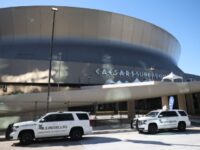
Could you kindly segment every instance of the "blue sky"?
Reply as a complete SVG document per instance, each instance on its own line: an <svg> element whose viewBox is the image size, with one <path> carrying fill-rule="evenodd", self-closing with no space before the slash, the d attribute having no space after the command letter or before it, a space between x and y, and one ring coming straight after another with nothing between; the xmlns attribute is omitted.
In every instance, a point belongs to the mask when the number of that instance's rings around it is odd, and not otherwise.
<svg viewBox="0 0 200 150"><path fill-rule="evenodd" d="M200 75L200 0L0 0L0 8L14 6L44 5L70 6L89 8L104 10L123 14L141 19L152 23L163 28L172 34L177 38L181 45L182 50L178 65L184 72L193 74Z"/></svg>

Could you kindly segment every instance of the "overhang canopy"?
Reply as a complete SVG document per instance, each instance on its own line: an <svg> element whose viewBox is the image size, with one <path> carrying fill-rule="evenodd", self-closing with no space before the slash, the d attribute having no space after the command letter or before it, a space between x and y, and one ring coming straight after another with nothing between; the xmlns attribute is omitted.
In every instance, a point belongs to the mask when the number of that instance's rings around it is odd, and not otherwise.
<svg viewBox="0 0 200 150"><path fill-rule="evenodd" d="M164 77L163 77L162 81L168 80L172 80L170 81L175 82L173 81L179 79L183 81L183 77L177 75L172 72L170 74Z"/></svg>

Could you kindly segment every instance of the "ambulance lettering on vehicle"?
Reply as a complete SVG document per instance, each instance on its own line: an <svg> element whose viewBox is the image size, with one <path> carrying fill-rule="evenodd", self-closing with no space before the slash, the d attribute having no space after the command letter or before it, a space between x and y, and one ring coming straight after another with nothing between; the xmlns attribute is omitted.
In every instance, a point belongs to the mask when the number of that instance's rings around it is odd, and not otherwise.
<svg viewBox="0 0 200 150"><path fill-rule="evenodd" d="M64 125L62 126L54 126L44 127L41 125L39 125L39 129L43 130L54 129L61 129L66 128L68 127Z"/></svg>

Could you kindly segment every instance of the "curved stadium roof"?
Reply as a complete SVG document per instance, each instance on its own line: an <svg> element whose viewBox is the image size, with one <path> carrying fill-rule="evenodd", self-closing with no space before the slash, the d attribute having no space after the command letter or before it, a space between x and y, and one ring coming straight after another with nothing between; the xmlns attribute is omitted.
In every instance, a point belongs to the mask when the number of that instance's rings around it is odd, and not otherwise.
<svg viewBox="0 0 200 150"><path fill-rule="evenodd" d="M131 17L114 13L97 10L85 9L81 8L63 7L58 7L59 11L56 14L55 38L62 39L78 38L81 39L90 39L98 41L104 40L107 41L113 41L134 45L145 47L154 51L160 52L165 55L169 57L176 63L177 63L180 53L180 45L178 41L171 34L164 30L150 23ZM0 43L7 42L16 42L20 39L31 39L51 39L52 22L53 14L50 6L33 6L31 7L17 7L0 9L0 20L4 20L0 24Z"/></svg>

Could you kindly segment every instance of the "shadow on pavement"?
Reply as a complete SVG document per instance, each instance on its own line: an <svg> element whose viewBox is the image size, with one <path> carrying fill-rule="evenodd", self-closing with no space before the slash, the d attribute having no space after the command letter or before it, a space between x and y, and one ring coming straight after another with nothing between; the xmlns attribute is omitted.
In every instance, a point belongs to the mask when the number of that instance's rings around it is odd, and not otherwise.
<svg viewBox="0 0 200 150"><path fill-rule="evenodd" d="M166 131L160 131L159 130L158 135L163 135L161 134L166 135L167 132L167 135L174 135L174 134L178 135L193 134L200 134L200 130L198 129L190 128L185 131L172 130Z"/></svg>
<svg viewBox="0 0 200 150"><path fill-rule="evenodd" d="M18 147L44 147L59 146L71 146L78 145L81 143L78 141L72 141L66 138L67 139L47 139L37 140L32 143L33 144L27 145L22 145L19 143L13 143L13 145L11 146Z"/></svg>
<svg viewBox="0 0 200 150"><path fill-rule="evenodd" d="M161 142L162 141L153 141L139 140L126 140L126 142L129 142L139 144L148 144L155 145L170 146L178 146L193 147L200 147L200 145L196 145L186 144L177 144L173 143L173 144Z"/></svg>
<svg viewBox="0 0 200 150"><path fill-rule="evenodd" d="M157 132L159 133L153 134L155 136L159 136L162 135L160 136L165 135L182 135L189 134L187 135L192 134L200 134L200 129L190 128L185 131L179 131L175 129L165 130L161 130ZM144 133L140 133L143 134L148 135L153 135L148 133L146 132L142 132Z"/></svg>
<svg viewBox="0 0 200 150"><path fill-rule="evenodd" d="M100 137L97 136L93 137L88 137L84 138L81 142L83 144L96 144L107 143L120 142L121 140L116 138L104 137Z"/></svg>
<svg viewBox="0 0 200 150"><path fill-rule="evenodd" d="M34 142L34 143L30 145L26 145L26 147L45 147L62 146L80 146L84 144L84 145L95 144L110 143L122 141L116 138L104 137L100 137L94 136L96 137L84 137L82 140L78 141L73 141L67 138L63 139L50 139L38 140ZM19 143L15 143L11 146L20 147L25 147Z"/></svg>
<svg viewBox="0 0 200 150"><path fill-rule="evenodd" d="M156 141L152 141L138 140L127 140L127 142L129 142L141 144L146 144L159 145L171 146L171 144L163 143L165 142Z"/></svg>

